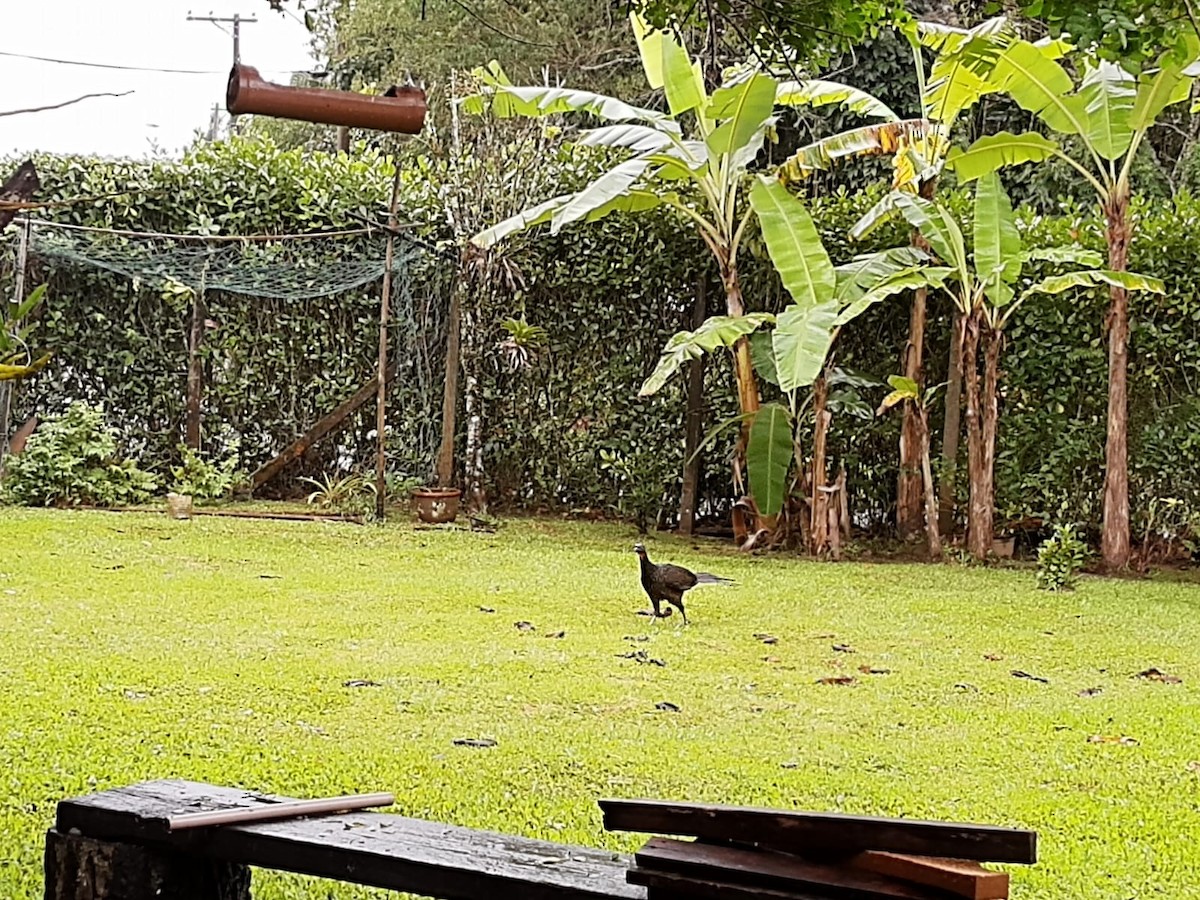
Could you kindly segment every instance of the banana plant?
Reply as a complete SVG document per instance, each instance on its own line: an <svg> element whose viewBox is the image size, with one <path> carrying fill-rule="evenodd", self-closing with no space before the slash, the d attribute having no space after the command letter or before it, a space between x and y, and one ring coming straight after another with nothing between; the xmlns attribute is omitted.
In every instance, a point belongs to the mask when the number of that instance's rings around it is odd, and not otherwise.
<svg viewBox="0 0 1200 900"><path fill-rule="evenodd" d="M1164 292L1162 281L1147 276L1100 267L1103 258L1097 252L1075 247L1024 248L1010 201L995 172L979 177L974 201L974 252L968 257L963 231L947 208L918 196L896 195L896 207L912 227L918 229L947 268L947 290L959 313L967 399L968 465L969 480L968 549L977 559L987 558L994 535L994 464L998 409L999 362L1005 328L1020 305L1037 294L1057 294L1075 288L1114 286L1126 291ZM1049 276L1018 291L1024 266L1035 258L1054 264L1072 263L1086 267Z"/></svg>
<svg viewBox="0 0 1200 900"><path fill-rule="evenodd" d="M27 324L26 320L44 302L47 285L41 285L35 289L19 304L10 304L0 328L0 382L17 381L31 376L46 366L51 357L51 353L42 353L35 358L26 341L37 323Z"/></svg>
<svg viewBox="0 0 1200 900"><path fill-rule="evenodd" d="M891 375L887 380L892 389L885 397L875 414L881 416L897 405L910 406L917 425L918 451L925 510L925 531L930 560L939 560L942 555L942 545L939 521L939 513L930 457L930 436L928 422L928 409L941 385L925 390L913 379L900 375Z"/></svg>
<svg viewBox="0 0 1200 900"><path fill-rule="evenodd" d="M649 87L665 92L668 112L633 106L615 98L561 87L521 87L512 85L496 63L475 72L480 91L461 100L467 113L490 112L499 116L546 116L579 113L607 123L576 135L576 145L624 150L625 158L580 190L546 200L477 234L472 241L486 248L519 231L547 223L552 234L574 223L595 221L613 212L639 212L667 206L696 229L717 263L725 292L727 320L741 320L746 311L738 268L739 249L758 207L742 202L748 171L773 131L777 107L814 103L877 107L859 91L830 81L781 81L754 68L740 68L710 95L706 88L699 65L671 33L650 29L635 14L630 18ZM732 351L740 410L744 417L742 447L749 443L749 423L761 402L746 331L729 330L727 322L715 322L698 332L688 349L674 341L664 353L685 361L689 354L724 346ZM741 461L735 458L735 482L740 483ZM786 217L770 228L789 228Z"/></svg>
<svg viewBox="0 0 1200 900"><path fill-rule="evenodd" d="M1134 224L1129 212L1132 171L1137 152L1152 127L1166 108L1187 99L1199 70L1194 42L1182 59L1176 52L1162 56L1157 67L1136 77L1116 62L1086 58L1078 86L1061 64L1040 52L1036 46L1020 39L990 58L951 51L949 56L987 85L987 90L1004 93L1037 118L1049 131L1082 147L1082 161L1067 153L1061 141L1034 131L1016 134L1007 131L977 139L969 148L952 150L946 161L963 183L976 180L1007 166L1058 160L1071 167L1095 191L1105 218L1109 271L1125 272ZM1127 380L1129 327L1128 288L1116 282L1111 285L1107 322L1109 348L1107 431L1102 546L1103 559L1109 568L1125 568L1130 551L1127 454Z"/></svg>
<svg viewBox="0 0 1200 900"><path fill-rule="evenodd" d="M813 550L820 553L826 520L822 512L827 497L822 449L829 420L824 416L828 384L822 381L832 345L841 328L875 304L893 295L921 285L940 284L950 271L928 264L928 256L916 248L902 247L862 256L842 266L835 267L804 204L778 178L764 175L755 179L748 196L769 255L792 302L777 315L762 313L710 319L695 331L677 333L667 345L654 372L641 388L642 396L656 392L690 359L756 335L751 354L760 375L778 386L784 397L740 418L748 430L747 465L751 495L761 513L771 520L780 513L790 492L792 467L802 461L797 449L797 428L800 417L799 390L817 385L815 449L811 514Z"/></svg>

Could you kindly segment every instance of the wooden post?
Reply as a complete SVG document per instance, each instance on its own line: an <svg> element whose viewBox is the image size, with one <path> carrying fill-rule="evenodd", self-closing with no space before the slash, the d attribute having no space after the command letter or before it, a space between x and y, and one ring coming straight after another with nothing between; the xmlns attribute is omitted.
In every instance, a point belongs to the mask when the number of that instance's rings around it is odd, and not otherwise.
<svg viewBox="0 0 1200 900"><path fill-rule="evenodd" d="M185 442L190 449L198 451L201 445L201 406L203 387L203 365L200 353L205 328L206 314L204 299L205 287L203 277L200 286L192 290L193 298L188 346L188 362Z"/></svg>
<svg viewBox="0 0 1200 900"><path fill-rule="evenodd" d="M11 309L15 311L24 300L27 264L30 223L25 219L21 228L14 275L14 291ZM12 398L16 383L13 379L0 382L0 469L10 452L10 426Z"/></svg>
<svg viewBox="0 0 1200 900"><path fill-rule="evenodd" d="M704 359L702 355L690 363L688 369L687 406L685 433L685 462L679 512L679 532L684 535L692 535L694 531L701 462L698 450L702 436L703 390ZM697 280L697 291L693 307L692 328L697 329L702 325L707 315L707 274L702 274Z"/></svg>
<svg viewBox="0 0 1200 900"><path fill-rule="evenodd" d="M376 428L377 432L375 484L376 488L375 509L377 518L383 519L385 515L386 493L385 467L386 463L386 398L388 346L387 335L392 278L395 236L398 224L396 215L400 181L400 167L396 165L389 208L388 229L385 257L385 267L381 292L378 354Z"/></svg>
<svg viewBox="0 0 1200 900"><path fill-rule="evenodd" d="M448 317L444 391L443 395L441 440L437 459L436 472L437 486L450 488L453 477L454 463L454 447L458 393L458 380L460 364L460 287L457 281L452 291Z"/></svg>
<svg viewBox="0 0 1200 900"><path fill-rule="evenodd" d="M246 866L218 862L138 845L108 842L73 833L64 834L52 828L46 836L44 900L163 900L250 900L250 870Z"/></svg>

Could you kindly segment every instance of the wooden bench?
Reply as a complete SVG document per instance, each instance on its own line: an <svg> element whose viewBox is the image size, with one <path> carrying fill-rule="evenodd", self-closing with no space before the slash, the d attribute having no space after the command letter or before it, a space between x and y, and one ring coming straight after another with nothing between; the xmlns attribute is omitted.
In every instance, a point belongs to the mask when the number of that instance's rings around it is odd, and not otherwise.
<svg viewBox="0 0 1200 900"><path fill-rule="evenodd" d="M250 867L274 869L452 900L501 900L511 897L527 900L646 900L647 888L626 883L629 856L385 814L361 812L282 821L168 832L167 817L200 811L249 808L288 800L189 781L165 780L144 783L59 802L55 825L47 834L45 900L250 900Z"/></svg>

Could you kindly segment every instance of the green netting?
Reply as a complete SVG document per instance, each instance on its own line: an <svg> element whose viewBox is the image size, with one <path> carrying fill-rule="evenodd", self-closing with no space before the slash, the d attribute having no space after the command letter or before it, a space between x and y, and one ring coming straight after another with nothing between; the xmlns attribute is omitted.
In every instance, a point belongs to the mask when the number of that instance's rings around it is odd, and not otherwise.
<svg viewBox="0 0 1200 900"><path fill-rule="evenodd" d="M386 235L380 229L321 235L239 239L210 239L75 228L37 221L30 231L29 254L53 276L52 303L85 318L89 326L57 334L51 372L38 382L49 398L64 393L105 402L115 420L127 424L131 446L143 442L152 457L168 456L179 440L190 302L163 298L164 288L184 286L203 294L209 320L201 351L205 366L204 447L224 443L223 432L235 434L248 469L260 464L348 396L375 371L379 297L385 267ZM387 436L389 463L401 475L423 477L432 469L439 441L447 315L454 268L403 235L394 244L389 349L396 375L389 386ZM307 460L305 472L318 475L322 468L369 468L374 440L374 412L372 403L318 449L321 460ZM104 288L103 271L133 287ZM130 375L131 360L159 379Z"/></svg>
<svg viewBox="0 0 1200 900"><path fill-rule="evenodd" d="M338 294L380 280L386 265L381 238L352 237L211 242L153 236L136 236L96 231L76 232L40 228L31 233L30 250L45 260L76 266L89 266L107 269L158 289L175 283L200 291L216 291L280 299L300 299ZM394 272L403 272L416 249L401 240L394 255Z"/></svg>

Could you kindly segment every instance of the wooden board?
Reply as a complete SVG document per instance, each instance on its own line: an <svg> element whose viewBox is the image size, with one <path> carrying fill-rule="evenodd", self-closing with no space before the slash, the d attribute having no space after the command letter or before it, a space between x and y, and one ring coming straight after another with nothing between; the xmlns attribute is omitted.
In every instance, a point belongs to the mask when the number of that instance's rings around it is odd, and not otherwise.
<svg viewBox="0 0 1200 900"><path fill-rule="evenodd" d="M803 812L645 800L600 800L606 830L687 836L722 841L749 842L788 851L846 853L871 850L989 862L1036 863L1036 832L992 826L855 816L832 813Z"/></svg>
<svg viewBox="0 0 1200 900"><path fill-rule="evenodd" d="M783 852L715 846L665 838L653 838L635 854L636 865L642 869L686 875L702 880L720 881L747 887L816 894L825 897L836 897L848 900L928 900L945 896L924 888L846 866L813 862Z"/></svg>
<svg viewBox="0 0 1200 900"><path fill-rule="evenodd" d="M628 870L628 879L631 884L642 885L648 889L647 900L743 900L828 900L828 895L801 892L781 891L758 887L751 887L710 879L702 879L691 876L634 867Z"/></svg>
<svg viewBox="0 0 1200 900"><path fill-rule="evenodd" d="M58 807L56 828L64 834L75 828L88 837L173 848L207 858L305 874L450 900L494 900L498 897L520 897L524 900L646 900L645 888L627 883L628 856L385 814L361 813L169 833L165 823L172 816L208 810L244 808L292 800L185 781L154 781L61 802Z"/></svg>
<svg viewBox="0 0 1200 900"><path fill-rule="evenodd" d="M855 868L896 878L913 883L938 888L968 900L1008 900L1010 879L1007 873L986 870L977 863L963 860L903 855L868 850L852 858L848 863Z"/></svg>

